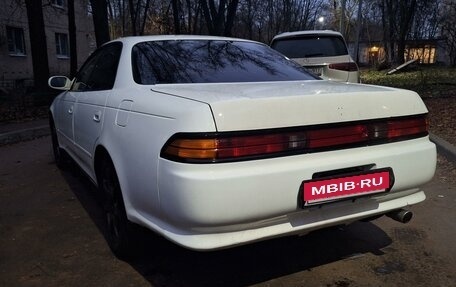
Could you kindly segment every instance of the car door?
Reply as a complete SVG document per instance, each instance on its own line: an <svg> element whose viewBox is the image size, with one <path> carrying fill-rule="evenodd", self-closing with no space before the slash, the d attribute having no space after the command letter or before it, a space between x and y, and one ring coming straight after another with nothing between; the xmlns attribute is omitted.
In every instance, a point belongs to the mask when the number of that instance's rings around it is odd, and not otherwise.
<svg viewBox="0 0 456 287"><path fill-rule="evenodd" d="M79 160L84 170L90 166L94 150L94 146L101 132L103 124L103 119L107 98L111 93L115 80L122 47L120 42L109 44L96 51L84 65L76 78L71 92L75 95L76 101L74 105L73 118L74 148L75 155Z"/></svg>
<svg viewBox="0 0 456 287"><path fill-rule="evenodd" d="M73 116L75 101L76 101L73 93L66 91L59 98L55 103L56 107L55 111L57 112L55 122L57 131L59 134L59 141L62 146L65 150L69 150L73 145L73 138L74 140L73 131Z"/></svg>

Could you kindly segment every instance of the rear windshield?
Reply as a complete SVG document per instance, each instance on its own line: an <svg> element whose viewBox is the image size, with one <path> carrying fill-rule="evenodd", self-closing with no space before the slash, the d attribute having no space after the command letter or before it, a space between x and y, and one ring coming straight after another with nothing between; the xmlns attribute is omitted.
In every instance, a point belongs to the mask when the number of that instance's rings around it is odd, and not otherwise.
<svg viewBox="0 0 456 287"><path fill-rule="evenodd" d="M317 79L301 67L265 45L256 43L238 41L190 40L168 40L164 41L152 41L139 43L134 46L132 52L132 62L134 79L137 83L146 85L153 84L188 83L252 82L277 81L285 81Z"/></svg>
<svg viewBox="0 0 456 287"><path fill-rule="evenodd" d="M286 39L281 39L277 40L272 43L272 48L280 52L290 58L300 58L323 57L347 55L348 53L345 43L341 37L329 36L307 36L303 37L299 37Z"/></svg>

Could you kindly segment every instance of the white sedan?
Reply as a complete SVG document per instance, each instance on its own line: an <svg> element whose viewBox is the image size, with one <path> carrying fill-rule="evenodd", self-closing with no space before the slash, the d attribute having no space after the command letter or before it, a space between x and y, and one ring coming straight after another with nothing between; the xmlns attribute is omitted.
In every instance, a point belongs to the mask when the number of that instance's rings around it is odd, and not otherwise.
<svg viewBox="0 0 456 287"><path fill-rule="evenodd" d="M240 39L200 36L146 36L124 38L107 43L93 53L72 80L62 76L50 77L50 87L64 90L54 101L50 109L50 120L55 158L61 168L69 156L81 167L98 187L103 199L109 233L108 242L116 256L127 256L133 244L132 223L146 227L176 243L195 250L214 250L285 235L304 234L316 229L368 219L387 214L403 222L410 220L411 213L402 208L424 201L425 195L421 187L433 177L436 164L436 150L428 135L427 110L417 93L392 88L333 82L317 79L299 66L264 44Z"/></svg>

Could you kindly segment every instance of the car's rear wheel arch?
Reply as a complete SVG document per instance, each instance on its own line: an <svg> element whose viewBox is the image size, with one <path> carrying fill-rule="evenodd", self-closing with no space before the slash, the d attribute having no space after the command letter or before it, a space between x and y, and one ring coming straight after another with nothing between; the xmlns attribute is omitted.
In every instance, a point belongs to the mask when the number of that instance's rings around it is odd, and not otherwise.
<svg viewBox="0 0 456 287"><path fill-rule="evenodd" d="M96 182L99 192L101 189L102 179L103 173L103 169L106 164L112 165L112 167L119 183L120 191L121 196L124 203L128 200L127 196L124 191L122 187L124 178L121 176L122 174L118 167L117 160L120 160L111 156L111 154L105 146L100 144L95 148L94 159L94 169ZM104 196L101 193L100 196Z"/></svg>
<svg viewBox="0 0 456 287"><path fill-rule="evenodd" d="M135 230L133 228L133 224L128 220L124 200L124 196L121 189L119 179L115 165L107 149L102 146L98 146L95 153L95 163L94 167L96 175L99 193L105 215L106 223L106 238L109 245L114 254L120 258L126 258L132 255L134 251L134 246L133 242L136 238Z"/></svg>

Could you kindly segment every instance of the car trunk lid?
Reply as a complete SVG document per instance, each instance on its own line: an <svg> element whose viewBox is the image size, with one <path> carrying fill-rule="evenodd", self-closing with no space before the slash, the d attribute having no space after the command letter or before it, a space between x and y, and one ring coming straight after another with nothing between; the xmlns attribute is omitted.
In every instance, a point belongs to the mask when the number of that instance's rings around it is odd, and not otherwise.
<svg viewBox="0 0 456 287"><path fill-rule="evenodd" d="M316 80L313 81L275 82L253 83L194 84L168 85L157 85L153 87L153 91L207 103L211 108L216 126L218 131L232 131L266 129L285 127L315 125L393 117L426 113L427 109L421 99L415 92L384 87L352 84Z"/></svg>

